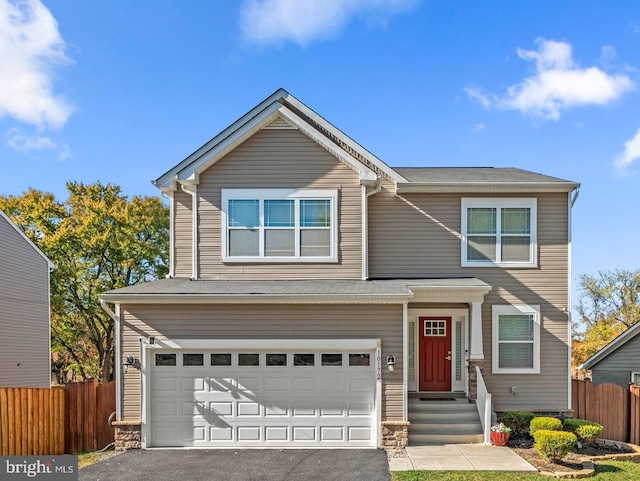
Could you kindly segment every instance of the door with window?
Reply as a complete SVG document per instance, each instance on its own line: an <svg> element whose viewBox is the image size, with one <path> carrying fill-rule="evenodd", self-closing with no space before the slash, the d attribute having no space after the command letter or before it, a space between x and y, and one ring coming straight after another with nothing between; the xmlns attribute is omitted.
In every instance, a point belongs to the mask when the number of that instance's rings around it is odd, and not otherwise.
<svg viewBox="0 0 640 481"><path fill-rule="evenodd" d="M419 353L419 391L451 391L451 362L452 358L451 335L451 317L419 317L420 336Z"/></svg>

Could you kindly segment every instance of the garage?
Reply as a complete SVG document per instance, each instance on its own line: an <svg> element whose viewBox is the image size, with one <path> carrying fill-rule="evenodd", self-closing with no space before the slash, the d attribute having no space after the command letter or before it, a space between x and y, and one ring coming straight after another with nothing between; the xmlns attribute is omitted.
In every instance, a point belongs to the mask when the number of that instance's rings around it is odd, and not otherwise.
<svg viewBox="0 0 640 481"><path fill-rule="evenodd" d="M272 341L269 349L253 347L235 348L167 348L171 343L146 349L145 363L148 367L146 378L147 412L142 415L150 420L145 425L147 447L325 447L376 447L378 438L380 353L370 342L360 342L351 347L346 342L323 342L282 340Z"/></svg>

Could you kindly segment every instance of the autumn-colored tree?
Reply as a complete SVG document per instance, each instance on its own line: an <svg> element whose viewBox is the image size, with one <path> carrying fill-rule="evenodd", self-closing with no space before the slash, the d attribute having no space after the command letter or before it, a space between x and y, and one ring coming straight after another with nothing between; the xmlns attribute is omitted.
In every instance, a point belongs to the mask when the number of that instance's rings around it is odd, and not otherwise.
<svg viewBox="0 0 640 481"><path fill-rule="evenodd" d="M113 320L101 309L98 296L101 292L163 277L168 273L169 225L168 209L158 198L134 196L130 199L121 193L120 187L111 184L68 182L69 197L61 203L52 194L32 189L19 196L0 197L0 207L34 241L56 266L51 276L52 362L55 375L61 380L74 375L86 379L94 377L107 381L114 379L114 364L115 344Z"/></svg>
<svg viewBox="0 0 640 481"><path fill-rule="evenodd" d="M573 334L574 344L572 356L574 366L578 366L631 326L640 321L640 269L634 271L628 270L600 271L595 276L583 275L579 278L580 297L577 307L579 318L573 325Z"/></svg>

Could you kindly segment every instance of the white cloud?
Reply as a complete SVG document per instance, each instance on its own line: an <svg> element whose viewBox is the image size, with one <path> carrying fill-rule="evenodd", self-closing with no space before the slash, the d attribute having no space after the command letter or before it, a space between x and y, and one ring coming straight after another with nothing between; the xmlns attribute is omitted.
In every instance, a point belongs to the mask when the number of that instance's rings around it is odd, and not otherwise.
<svg viewBox="0 0 640 481"><path fill-rule="evenodd" d="M640 159L640 128L634 136L625 143L623 152L616 157L614 161L614 165L619 172L624 173L632 164Z"/></svg>
<svg viewBox="0 0 640 481"><path fill-rule="evenodd" d="M21 122L28 123L43 128L60 128L72 112L72 108L65 99L54 93L52 69L55 65L66 64L72 62L64 55L65 43L58 30L57 22L49 10L38 0L0 0L0 87L0 117L9 116Z"/></svg>
<svg viewBox="0 0 640 481"><path fill-rule="evenodd" d="M34 151L42 151L46 150L51 151L58 151L58 159L63 160L69 157L70 154L68 146L64 144L60 144L52 139L51 137L40 135L28 135L21 133L18 129L12 128L4 135L7 139L6 144L18 152L23 153Z"/></svg>
<svg viewBox="0 0 640 481"><path fill-rule="evenodd" d="M552 120L559 120L562 110L572 107L592 105L606 105L618 99L625 93L635 89L634 83L628 76L621 74L611 75L596 67L580 68L573 59L571 45L567 43L539 38L537 42L539 46L538 50L517 50L518 56L524 60L535 62L535 74L510 87L501 95L486 93L476 86L469 86L465 88L467 94L486 108L494 107L502 109L514 110ZM606 47L603 52L612 53L611 47Z"/></svg>
<svg viewBox="0 0 640 481"><path fill-rule="evenodd" d="M478 132L484 131L486 127L484 123L480 123L474 126L474 130Z"/></svg>
<svg viewBox="0 0 640 481"><path fill-rule="evenodd" d="M379 21L385 21L395 14L411 10L420 0L244 0L241 6L240 25L243 35L250 41L261 44L277 44L289 40L303 46L308 45L312 40L329 38L339 34L351 18L361 16L372 16Z"/></svg>

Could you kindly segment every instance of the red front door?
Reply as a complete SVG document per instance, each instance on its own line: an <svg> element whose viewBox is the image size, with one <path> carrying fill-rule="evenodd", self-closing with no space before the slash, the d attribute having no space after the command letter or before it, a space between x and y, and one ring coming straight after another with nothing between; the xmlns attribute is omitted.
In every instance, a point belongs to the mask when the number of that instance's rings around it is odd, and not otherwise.
<svg viewBox="0 0 640 481"><path fill-rule="evenodd" d="M420 333L419 338L419 391L451 391L451 317L419 317L419 324Z"/></svg>

